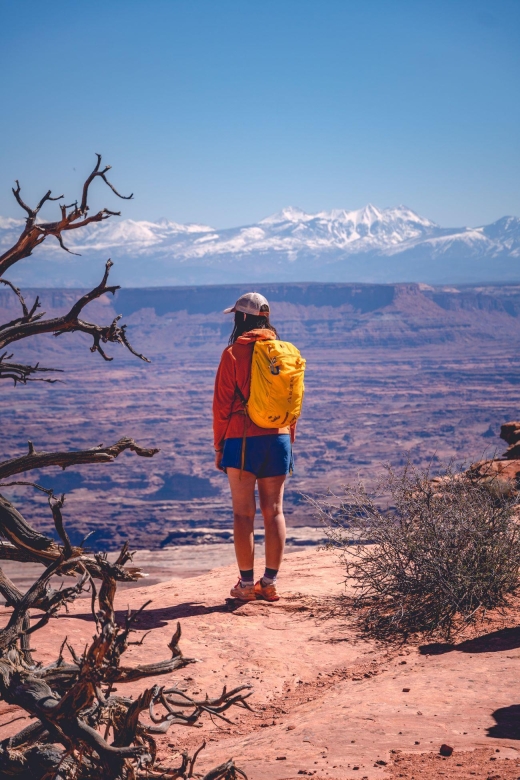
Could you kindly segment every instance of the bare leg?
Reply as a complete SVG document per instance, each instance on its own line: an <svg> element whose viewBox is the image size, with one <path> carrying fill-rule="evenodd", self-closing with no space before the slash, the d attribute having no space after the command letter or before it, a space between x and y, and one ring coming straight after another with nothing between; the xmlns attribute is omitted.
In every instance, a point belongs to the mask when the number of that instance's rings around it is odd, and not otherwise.
<svg viewBox="0 0 520 780"><path fill-rule="evenodd" d="M227 468L227 474L231 490L234 519L234 540L235 552L239 570L246 571L254 568L254 519L256 511L255 490L256 476L250 472L244 471L240 480L240 469L232 468Z"/></svg>
<svg viewBox="0 0 520 780"><path fill-rule="evenodd" d="M265 535L266 567L278 570L282 561L286 534L285 519L283 512L283 504L284 486L286 475L270 477L258 479L258 486L261 511L264 519Z"/></svg>

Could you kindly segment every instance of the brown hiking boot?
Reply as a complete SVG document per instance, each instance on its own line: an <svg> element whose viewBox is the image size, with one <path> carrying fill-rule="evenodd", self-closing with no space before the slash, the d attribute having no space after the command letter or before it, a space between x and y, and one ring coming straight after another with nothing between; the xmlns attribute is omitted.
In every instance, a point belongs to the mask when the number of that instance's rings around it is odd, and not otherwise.
<svg viewBox="0 0 520 780"><path fill-rule="evenodd" d="M261 578L254 586L254 590L257 598L265 600L269 602L274 602L279 600L280 598L277 592L275 583L264 585Z"/></svg>
<svg viewBox="0 0 520 780"><path fill-rule="evenodd" d="M241 586L241 580L239 579L235 587L230 590L230 594L232 598L245 602L257 600L256 599L255 585L249 585Z"/></svg>

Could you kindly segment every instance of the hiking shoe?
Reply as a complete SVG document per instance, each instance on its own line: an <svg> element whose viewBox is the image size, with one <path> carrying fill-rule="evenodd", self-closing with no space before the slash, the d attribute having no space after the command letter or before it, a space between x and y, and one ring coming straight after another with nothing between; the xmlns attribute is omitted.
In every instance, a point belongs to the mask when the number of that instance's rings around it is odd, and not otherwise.
<svg viewBox="0 0 520 780"><path fill-rule="evenodd" d="M254 586L254 591L256 594L256 598L263 599L269 602L274 602L279 600L280 598L277 592L275 583L264 585L261 578Z"/></svg>
<svg viewBox="0 0 520 780"><path fill-rule="evenodd" d="M249 585L241 586L241 580L239 579L235 587L230 590L230 594L232 598L242 601L252 601L256 600L256 593L254 585Z"/></svg>

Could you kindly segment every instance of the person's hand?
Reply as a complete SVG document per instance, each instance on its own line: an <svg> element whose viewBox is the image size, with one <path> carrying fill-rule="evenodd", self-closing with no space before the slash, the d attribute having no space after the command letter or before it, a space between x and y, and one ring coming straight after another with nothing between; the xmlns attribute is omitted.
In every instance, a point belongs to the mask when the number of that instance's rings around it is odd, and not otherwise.
<svg viewBox="0 0 520 780"><path fill-rule="evenodd" d="M221 465L222 460L223 456L223 452L224 451L220 450L219 451L215 451L215 465L218 470L223 471L225 471L224 470Z"/></svg>

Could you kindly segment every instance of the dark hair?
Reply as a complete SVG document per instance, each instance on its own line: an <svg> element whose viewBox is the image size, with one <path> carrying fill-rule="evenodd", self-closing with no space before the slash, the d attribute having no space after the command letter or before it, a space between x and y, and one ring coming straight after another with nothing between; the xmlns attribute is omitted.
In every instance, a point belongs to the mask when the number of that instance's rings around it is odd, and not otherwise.
<svg viewBox="0 0 520 780"><path fill-rule="evenodd" d="M250 314L245 314L239 311L235 312L234 323L234 327L228 342L231 346L242 335L251 330L264 328L273 331L277 339L278 334L275 328L269 321L269 309L265 304L261 306L260 311L265 311L267 314L254 315Z"/></svg>

